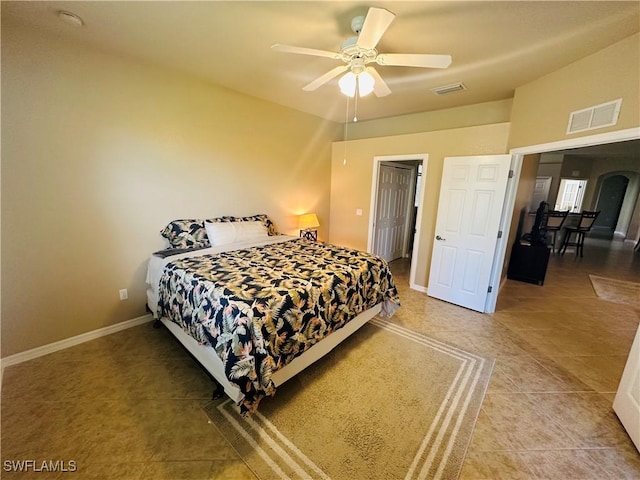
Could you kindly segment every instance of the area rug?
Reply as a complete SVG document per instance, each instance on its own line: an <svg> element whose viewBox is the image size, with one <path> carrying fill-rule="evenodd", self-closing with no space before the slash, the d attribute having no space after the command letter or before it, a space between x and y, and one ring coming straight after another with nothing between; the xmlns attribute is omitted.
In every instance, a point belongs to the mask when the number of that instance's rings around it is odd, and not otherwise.
<svg viewBox="0 0 640 480"><path fill-rule="evenodd" d="M325 357L279 387L275 396L263 400L257 413L245 418L241 417L231 400L213 401L204 408L208 416L260 480L281 479L387 480L392 479L458 479L495 360L485 358L395 325L390 321L374 318Z"/></svg>
<svg viewBox="0 0 640 480"><path fill-rule="evenodd" d="M589 275L592 285L597 296L605 300L616 303L626 304L636 308L640 308L640 283L636 283L597 276L593 275Z"/></svg>

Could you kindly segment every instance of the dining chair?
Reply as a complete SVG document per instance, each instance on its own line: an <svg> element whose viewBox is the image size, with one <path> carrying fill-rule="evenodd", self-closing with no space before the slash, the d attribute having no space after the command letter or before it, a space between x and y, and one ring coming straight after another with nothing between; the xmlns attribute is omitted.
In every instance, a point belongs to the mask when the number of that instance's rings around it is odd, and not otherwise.
<svg viewBox="0 0 640 480"><path fill-rule="evenodd" d="M577 225L565 227L565 234L560 252L563 256L568 246L576 246L576 255L580 254L580 257L583 257L583 250L585 234L589 232L600 212L601 211L583 211L581 214L580 219ZM575 234L575 239L572 243L571 236Z"/></svg>
<svg viewBox="0 0 640 480"><path fill-rule="evenodd" d="M551 210L547 212L546 221L545 231L550 234L551 238L551 242L552 252L556 253L555 252L555 247L557 239L557 234L562 228L568 215L569 211Z"/></svg>

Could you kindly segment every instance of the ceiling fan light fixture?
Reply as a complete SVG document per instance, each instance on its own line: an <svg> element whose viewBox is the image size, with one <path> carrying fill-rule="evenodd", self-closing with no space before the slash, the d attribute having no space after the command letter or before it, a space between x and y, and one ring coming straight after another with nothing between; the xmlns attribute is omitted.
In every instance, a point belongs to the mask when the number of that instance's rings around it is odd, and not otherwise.
<svg viewBox="0 0 640 480"><path fill-rule="evenodd" d="M375 80L371 74L365 71L356 75L351 71L340 78L338 82L341 92L346 96L353 98L356 94L356 90L360 98L368 95L374 90Z"/></svg>
<svg viewBox="0 0 640 480"><path fill-rule="evenodd" d="M359 96L362 97L369 95L374 90L375 80L372 75L368 71L364 71L357 76L358 90Z"/></svg>
<svg viewBox="0 0 640 480"><path fill-rule="evenodd" d="M351 97L355 96L357 82L355 74L352 72L348 72L343 76L342 76L338 82L341 92L346 96Z"/></svg>

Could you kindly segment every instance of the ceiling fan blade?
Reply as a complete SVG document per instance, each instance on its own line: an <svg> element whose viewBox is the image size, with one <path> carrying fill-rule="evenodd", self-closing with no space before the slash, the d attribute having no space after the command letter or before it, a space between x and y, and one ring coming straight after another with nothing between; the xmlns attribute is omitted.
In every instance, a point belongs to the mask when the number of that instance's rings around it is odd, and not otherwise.
<svg viewBox="0 0 640 480"><path fill-rule="evenodd" d="M341 73L345 72L350 67L347 65L343 65L334 68L302 88L306 91L311 91L315 90L335 77Z"/></svg>
<svg viewBox="0 0 640 480"><path fill-rule="evenodd" d="M290 53L307 55L324 57L336 59L342 58L338 52L334 52L309 48L301 47L279 44L275 44L270 47L276 51L286 53Z"/></svg>
<svg viewBox="0 0 640 480"><path fill-rule="evenodd" d="M452 63L452 57L448 55L418 54L379 54L376 58L376 63L385 66L404 66L430 68L446 68Z"/></svg>
<svg viewBox="0 0 640 480"><path fill-rule="evenodd" d="M373 49L378 43L385 32L395 17L395 14L383 8L370 7L363 24L361 31L358 36L357 45L358 47L369 50Z"/></svg>
<svg viewBox="0 0 640 480"><path fill-rule="evenodd" d="M387 85L377 71L372 67L367 67L365 70L371 74L375 81L374 86L374 92L377 97L382 97L391 94L391 91Z"/></svg>

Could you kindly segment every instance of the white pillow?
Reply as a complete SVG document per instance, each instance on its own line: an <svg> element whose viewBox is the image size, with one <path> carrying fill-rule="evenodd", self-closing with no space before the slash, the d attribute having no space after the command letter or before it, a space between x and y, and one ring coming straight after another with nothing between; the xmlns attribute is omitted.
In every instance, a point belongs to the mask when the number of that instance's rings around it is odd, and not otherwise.
<svg viewBox="0 0 640 480"><path fill-rule="evenodd" d="M256 241L268 237L268 232L264 224L260 221L253 221L249 222L205 222L205 228L210 242L212 246L222 245L246 241Z"/></svg>

